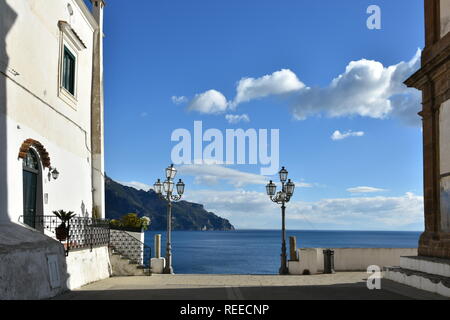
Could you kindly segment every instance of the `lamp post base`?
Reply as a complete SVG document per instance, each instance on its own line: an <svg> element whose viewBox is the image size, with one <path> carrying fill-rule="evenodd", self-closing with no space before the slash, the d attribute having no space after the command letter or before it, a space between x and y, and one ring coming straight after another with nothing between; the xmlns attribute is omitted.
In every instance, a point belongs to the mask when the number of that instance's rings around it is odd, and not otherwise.
<svg viewBox="0 0 450 320"><path fill-rule="evenodd" d="M283 267L282 266L279 270L279 274L282 275L289 275L289 270L287 268Z"/></svg>
<svg viewBox="0 0 450 320"><path fill-rule="evenodd" d="M164 274L174 274L173 268L170 266L170 267L168 266L164 268L163 273Z"/></svg>

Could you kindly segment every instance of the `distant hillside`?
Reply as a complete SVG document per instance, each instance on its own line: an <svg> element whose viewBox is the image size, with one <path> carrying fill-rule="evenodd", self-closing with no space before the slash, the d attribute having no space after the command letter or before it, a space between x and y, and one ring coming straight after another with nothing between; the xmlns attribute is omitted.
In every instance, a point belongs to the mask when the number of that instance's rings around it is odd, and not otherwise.
<svg viewBox="0 0 450 320"><path fill-rule="evenodd" d="M105 183L106 211L106 219L119 219L124 215L130 213L137 213L140 217L147 216L151 218L152 223L149 230L165 230L167 227L167 203L161 200L153 190L148 191L138 190L120 184L107 177ZM173 230L202 230L202 229L223 231L228 230L235 230L229 221L218 216L211 212L206 211L202 205L183 201L173 203L172 211L173 221L172 226Z"/></svg>

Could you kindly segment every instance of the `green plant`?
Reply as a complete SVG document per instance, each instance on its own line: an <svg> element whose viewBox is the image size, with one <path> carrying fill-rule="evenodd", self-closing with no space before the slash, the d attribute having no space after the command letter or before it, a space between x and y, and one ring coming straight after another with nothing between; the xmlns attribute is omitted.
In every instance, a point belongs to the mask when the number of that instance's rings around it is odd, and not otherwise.
<svg viewBox="0 0 450 320"><path fill-rule="evenodd" d="M75 218L75 213L71 211L67 212L63 210L58 210L60 211L53 211L53 214L63 222L55 229L56 237L58 240L63 241L67 240L69 236L69 232L70 226L65 225L68 223L74 216Z"/></svg>
<svg viewBox="0 0 450 320"><path fill-rule="evenodd" d="M110 223L112 226L119 227L124 227L139 228L145 230L147 230L151 222L150 218L145 216L141 218L140 219L136 213L131 213L126 215L125 215L119 220L111 220Z"/></svg>
<svg viewBox="0 0 450 320"><path fill-rule="evenodd" d="M141 218L142 226L142 227L144 230L148 230L149 227L151 223L151 219L149 217L145 216Z"/></svg>
<svg viewBox="0 0 450 320"><path fill-rule="evenodd" d="M118 227L122 226L121 225L121 221L114 219L112 220L110 220L110 225Z"/></svg>
<svg viewBox="0 0 450 320"><path fill-rule="evenodd" d="M137 214L133 213L131 213L122 217L122 222L123 226L127 227L131 227L140 228L141 226L141 222Z"/></svg>
<svg viewBox="0 0 450 320"><path fill-rule="evenodd" d="M75 213L71 211L67 212L63 210L58 210L60 211L53 211L53 214L61 220L64 225L74 217L75 217Z"/></svg>

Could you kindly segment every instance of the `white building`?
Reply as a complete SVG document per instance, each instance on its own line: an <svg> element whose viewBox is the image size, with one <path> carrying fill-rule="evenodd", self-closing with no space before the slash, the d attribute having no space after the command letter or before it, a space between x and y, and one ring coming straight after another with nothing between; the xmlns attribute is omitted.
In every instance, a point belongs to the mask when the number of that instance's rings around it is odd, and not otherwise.
<svg viewBox="0 0 450 320"><path fill-rule="evenodd" d="M103 0L92 0L92 10L88 9L83 0L0 0L0 299L29 298L44 298L53 296L68 289L110 276L108 249L104 246L70 252L66 259L63 245L51 238L54 234L50 228L44 232L50 222L45 216L51 216L54 210L74 211L78 217L104 217L103 91ZM82 229L75 245L82 249L83 233ZM59 171L57 179L52 176Z"/></svg>

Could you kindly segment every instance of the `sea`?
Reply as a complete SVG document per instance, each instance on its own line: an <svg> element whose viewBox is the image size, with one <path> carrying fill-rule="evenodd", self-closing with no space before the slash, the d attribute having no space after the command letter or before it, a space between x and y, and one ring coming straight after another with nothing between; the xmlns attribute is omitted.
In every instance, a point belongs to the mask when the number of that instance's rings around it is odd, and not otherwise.
<svg viewBox="0 0 450 320"><path fill-rule="evenodd" d="M172 244L173 266L175 274L223 274L264 275L277 274L280 266L281 240L281 230L236 230L234 231L172 231ZM287 251L289 255L289 236L297 236L297 247L302 248L417 248L421 232L362 231L297 231L287 230ZM165 256L165 231L147 231L145 237L146 244L152 248L152 254L154 254L154 235L158 234L162 235L161 255Z"/></svg>

